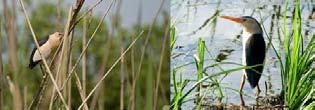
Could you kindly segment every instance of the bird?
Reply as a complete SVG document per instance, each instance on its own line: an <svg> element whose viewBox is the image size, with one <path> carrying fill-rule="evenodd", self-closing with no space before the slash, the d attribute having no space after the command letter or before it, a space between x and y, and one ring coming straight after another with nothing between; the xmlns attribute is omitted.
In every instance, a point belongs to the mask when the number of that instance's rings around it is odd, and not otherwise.
<svg viewBox="0 0 315 110"><path fill-rule="evenodd" d="M266 54L265 52L266 50L266 46L263 35L263 31L261 27L259 22L254 18L250 16L235 17L229 16L222 16L220 17L234 22L235 22L239 24L243 27L242 36L243 55L242 56L242 64L246 66L251 66L251 68L246 68L243 73L241 83L240 90L241 100L242 98L242 92L244 85L245 81L245 77L247 79L252 89L253 88L257 87L256 97L260 94L259 81L263 71L265 58ZM242 105L244 105L244 101L242 99Z"/></svg>
<svg viewBox="0 0 315 110"><path fill-rule="evenodd" d="M49 36L45 38L39 41L38 40L39 46L39 48L38 50L36 46L35 46L32 51L30 57L30 59L29 68L32 69L39 63L43 60L42 59L39 53L39 49L40 50L41 55L46 59L53 55L54 52L61 42L62 36L63 38L63 33L59 32L55 32L55 33L48 35Z"/></svg>

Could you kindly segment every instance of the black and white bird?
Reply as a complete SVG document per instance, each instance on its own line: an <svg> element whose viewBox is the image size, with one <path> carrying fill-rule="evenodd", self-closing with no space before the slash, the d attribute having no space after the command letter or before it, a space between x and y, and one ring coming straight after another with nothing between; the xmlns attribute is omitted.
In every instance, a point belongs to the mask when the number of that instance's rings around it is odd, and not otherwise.
<svg viewBox="0 0 315 110"><path fill-rule="evenodd" d="M242 38L243 52L242 61L243 65L248 66L252 66L252 68L248 69L244 69L244 73L242 77L240 92L241 93L244 86L245 80L246 77L251 87L253 88L257 87L257 95L259 94L260 90L258 83L260 79L261 75L263 71L263 66L265 58L265 49L266 47L265 42L263 36L263 31L260 25L256 19L252 17L248 16L237 17L225 16L221 16L222 18L239 23L243 27Z"/></svg>
<svg viewBox="0 0 315 110"><path fill-rule="evenodd" d="M46 38L38 42L40 47L37 50L36 45L33 49L30 58L29 68L32 69L39 63L42 61L41 57L38 50L40 50L41 55L46 59L53 55L55 51L61 42L62 36L63 38L63 33L59 32L56 32L50 35Z"/></svg>

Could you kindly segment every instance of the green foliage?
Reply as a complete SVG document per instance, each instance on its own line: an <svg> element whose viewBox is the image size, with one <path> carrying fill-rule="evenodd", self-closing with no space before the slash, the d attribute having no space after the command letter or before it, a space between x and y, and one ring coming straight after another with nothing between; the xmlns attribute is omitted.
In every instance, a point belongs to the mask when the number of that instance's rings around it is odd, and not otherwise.
<svg viewBox="0 0 315 110"><path fill-rule="evenodd" d="M61 30L57 30L57 25L59 25L64 26L65 24L66 16L65 15L65 11L63 10L62 9L60 15L62 19L59 19L62 21L58 21L57 16L57 10L56 6L50 3L42 3L40 4L32 10L30 17L31 23L33 24L33 28L38 38L43 38L48 36L46 35L52 34L52 32L59 31ZM63 30L63 27L60 29ZM57 24L58 23L60 24ZM29 35L30 37L30 34Z"/></svg>
<svg viewBox="0 0 315 110"><path fill-rule="evenodd" d="M301 10L300 5L300 0L295 0L293 19L293 27L292 31L293 35L288 35L284 32L285 39L284 45L285 49L284 51L285 55L283 57L285 58L285 62L281 61L281 57L278 57L281 62L281 70L283 85L283 89L284 93L285 103L290 109L294 110L298 109L302 109L305 107L306 101L311 101L311 97L309 97L314 95L313 88L314 90L313 82L315 78L315 73L313 65L314 59L315 45L315 35L312 36L305 49L303 49L302 30ZM283 29L287 30L285 25L286 23L286 17L283 17L284 24ZM313 105L314 101L310 104ZM286 10L288 8L286 4ZM287 3L288 5L288 0Z"/></svg>
<svg viewBox="0 0 315 110"><path fill-rule="evenodd" d="M171 26L170 33L170 49L172 50L176 41L176 30L175 26Z"/></svg>

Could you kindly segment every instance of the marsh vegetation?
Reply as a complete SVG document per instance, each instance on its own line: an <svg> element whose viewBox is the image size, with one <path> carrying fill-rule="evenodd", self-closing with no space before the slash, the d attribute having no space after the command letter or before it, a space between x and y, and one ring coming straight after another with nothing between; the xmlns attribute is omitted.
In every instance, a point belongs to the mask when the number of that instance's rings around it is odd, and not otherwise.
<svg viewBox="0 0 315 110"><path fill-rule="evenodd" d="M121 4L126 0L99 0L95 1L85 0L77 0L71 1L59 0L51 2L24 0L1 0L0 24L0 76L1 80L0 87L0 110L45 109L75 109L94 110L115 109L126 110L124 109L139 110L160 109L169 105L169 63L167 37L169 21L169 12L165 8L169 2L164 1L160 1L156 9L152 9L153 16L145 17L148 15L142 13L142 5L133 8L137 10L128 10L135 13L140 12L129 17L139 18L137 23L128 27L123 26L122 16L121 11L127 11L121 8ZM32 70L27 67L32 49L35 47L35 39L42 39L56 31L64 32L63 42L59 47L54 56L41 63L42 71L39 65ZM144 20L151 22L143 22L142 18L147 18Z"/></svg>
<svg viewBox="0 0 315 110"><path fill-rule="evenodd" d="M186 0L182 1L174 0L171 3L171 41L171 105L172 109L221 109L225 108L234 109L238 109L242 108L247 109L267 109L314 109L314 82L315 78L314 65L314 30L315 26L314 17L315 6L313 1L286 0L282 1L244 1L220 0L210 1L202 0L198 1ZM255 98L254 92L246 82L244 91L246 106L240 106L240 101L239 92L242 70L250 67L241 65L242 48L241 37L242 30L240 26L227 23L218 16L222 15L241 16L252 16L257 19L263 29L267 50L264 70L261 78L259 84L263 91L258 98Z"/></svg>

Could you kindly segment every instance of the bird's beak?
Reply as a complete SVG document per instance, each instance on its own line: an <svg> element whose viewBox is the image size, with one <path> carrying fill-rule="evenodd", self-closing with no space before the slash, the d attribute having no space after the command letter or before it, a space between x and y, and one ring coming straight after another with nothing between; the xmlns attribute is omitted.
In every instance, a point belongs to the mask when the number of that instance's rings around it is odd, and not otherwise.
<svg viewBox="0 0 315 110"><path fill-rule="evenodd" d="M238 17L226 16L222 16L220 17L231 21L233 21L238 23L242 23L242 19Z"/></svg>

